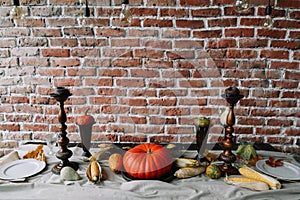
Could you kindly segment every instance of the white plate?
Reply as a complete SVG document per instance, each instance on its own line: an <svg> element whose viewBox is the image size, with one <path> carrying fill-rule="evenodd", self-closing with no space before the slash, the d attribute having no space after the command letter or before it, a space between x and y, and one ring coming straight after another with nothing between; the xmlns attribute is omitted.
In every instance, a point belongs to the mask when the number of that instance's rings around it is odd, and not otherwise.
<svg viewBox="0 0 300 200"><path fill-rule="evenodd" d="M300 180L300 167L298 167L298 166L288 162L283 162L283 166L272 167L265 163L269 159L263 159L265 160L260 160L256 162L256 168L262 172L271 176L275 177L279 179L286 180Z"/></svg>
<svg viewBox="0 0 300 200"><path fill-rule="evenodd" d="M44 169L46 165L46 163L45 162L34 159L24 159L22 160L18 160L10 162L0 167L0 179L4 179L7 180L23 178L29 177L38 173Z"/></svg>

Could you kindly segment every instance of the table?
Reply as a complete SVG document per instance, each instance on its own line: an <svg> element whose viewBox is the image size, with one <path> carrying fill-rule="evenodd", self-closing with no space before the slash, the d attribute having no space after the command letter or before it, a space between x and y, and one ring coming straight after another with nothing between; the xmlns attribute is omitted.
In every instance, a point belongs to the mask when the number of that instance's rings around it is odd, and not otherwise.
<svg viewBox="0 0 300 200"><path fill-rule="evenodd" d="M198 199L209 200L228 200L265 199L270 199L300 200L300 182L282 182L282 189L278 190L272 190L261 192L254 191L229 185L223 182L223 178L216 180L209 179L203 174L196 177L185 179L174 179L169 183L160 181L148 180L127 181L120 175L114 174L109 170L107 160L101 161L101 165L108 175L108 180L103 181L97 185L90 182L86 177L85 173L88 163L83 160L82 153L82 149L78 147L71 148L74 154L71 160L79 163L79 168L78 173L81 175L82 179L78 181L64 181L60 180L59 176L52 174L51 167L59 161L53 156L47 157L47 167L39 174L28 178L26 182L15 183L4 181L0 182L0 199L12 199L16 200L23 199L37 199L41 200L46 199L60 199L64 200L73 199L88 199L133 200L137 199L174 200L194 200ZM269 155L286 156L280 152L262 151L258 151L259 154L267 156ZM20 156L30 149L34 149L35 145L27 145L18 149ZM193 151L186 151L185 154L193 154Z"/></svg>

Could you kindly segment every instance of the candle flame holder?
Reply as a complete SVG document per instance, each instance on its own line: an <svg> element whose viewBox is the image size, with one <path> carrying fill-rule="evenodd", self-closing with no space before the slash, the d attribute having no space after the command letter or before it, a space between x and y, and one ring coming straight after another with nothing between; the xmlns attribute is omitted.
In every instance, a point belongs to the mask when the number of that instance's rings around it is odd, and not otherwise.
<svg viewBox="0 0 300 200"><path fill-rule="evenodd" d="M234 167L232 165L236 160L236 156L232 153L232 149L235 143L235 140L233 134L234 130L233 125L235 124L235 120L234 107L237 102L245 96L241 95L240 96L240 91L235 87L230 87L225 90L225 94L221 96L226 99L226 100L229 104L229 111L226 119L225 134L223 141L224 151L220 154L218 159L224 162L224 163L225 164L220 166L221 170L229 175L238 174L239 174L238 170Z"/></svg>
<svg viewBox="0 0 300 200"><path fill-rule="evenodd" d="M62 168L67 166L71 167L75 170L79 169L78 168L78 164L74 162L70 162L69 159L73 154L73 152L72 151L68 149L69 140L67 136L67 132L66 131L67 127L65 123L67 120L66 113L64 109L64 103L68 98L68 97L72 95L69 90L64 88L65 87L57 87L54 92L50 94L50 96L56 99L60 104L60 111L58 115L58 120L61 124L61 131L58 135L58 144L60 148L56 154L56 157L61 160L61 162L57 164L52 168L52 172L55 174L60 174L60 172Z"/></svg>

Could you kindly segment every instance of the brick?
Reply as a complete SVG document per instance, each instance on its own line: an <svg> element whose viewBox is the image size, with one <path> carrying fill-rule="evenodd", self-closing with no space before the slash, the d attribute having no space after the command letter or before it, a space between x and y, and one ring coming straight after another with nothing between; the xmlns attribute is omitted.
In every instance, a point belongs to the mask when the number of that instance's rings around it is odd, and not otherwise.
<svg viewBox="0 0 300 200"><path fill-rule="evenodd" d="M274 88L288 88L286 89L296 88L298 87L298 83L300 82L296 81L283 81L285 80L281 81L275 81L277 80L273 81L272 86Z"/></svg>
<svg viewBox="0 0 300 200"><path fill-rule="evenodd" d="M290 69L298 69L299 65L300 64L296 62L292 62L276 61L271 61L270 66L271 69L283 69L281 68Z"/></svg>
<svg viewBox="0 0 300 200"><path fill-rule="evenodd" d="M122 105L137 106L146 106L147 104L147 102L145 98L123 98L120 100L120 104Z"/></svg>
<svg viewBox="0 0 300 200"><path fill-rule="evenodd" d="M181 28L191 28L195 29L200 28L204 28L204 21L202 20L176 20L176 27Z"/></svg>
<svg viewBox="0 0 300 200"><path fill-rule="evenodd" d="M275 135L280 133L281 129L282 128L270 128L264 127L262 128L255 128L256 134L263 135Z"/></svg>
<svg viewBox="0 0 300 200"><path fill-rule="evenodd" d="M134 107L131 109L131 113L133 114L144 115L157 115L159 112L159 108L145 108Z"/></svg>
<svg viewBox="0 0 300 200"><path fill-rule="evenodd" d="M240 39L239 42L239 47L244 48L248 48L263 47L267 47L268 45L268 40L266 39L252 39L246 38L248 39Z"/></svg>
<svg viewBox="0 0 300 200"><path fill-rule="evenodd" d="M157 116L150 116L149 119L149 123L152 124L176 124L176 119L174 118L168 118Z"/></svg>
<svg viewBox="0 0 300 200"><path fill-rule="evenodd" d="M121 135L120 137L120 141L123 142L131 142L136 143L134 142L141 143L147 142L147 137L146 137L143 135L137 136L139 135Z"/></svg>
<svg viewBox="0 0 300 200"><path fill-rule="evenodd" d="M207 105L207 99L199 98L180 98L178 104L181 105L187 105L191 106L193 105L202 106Z"/></svg>
<svg viewBox="0 0 300 200"><path fill-rule="evenodd" d="M108 132L123 133L134 133L134 126L130 124L125 124L127 125L121 124L110 124L107 126L107 130Z"/></svg>
<svg viewBox="0 0 300 200"><path fill-rule="evenodd" d="M86 84L84 85L97 86L112 86L113 84L112 78L86 78L84 82Z"/></svg>
<svg viewBox="0 0 300 200"><path fill-rule="evenodd" d="M194 128L192 127L179 127L171 126L166 128L166 133L169 134L189 134L194 133Z"/></svg>
<svg viewBox="0 0 300 200"><path fill-rule="evenodd" d="M147 78L154 77L159 77L159 72L158 70L142 69L133 69L129 71L131 72L130 73L132 77L149 77Z"/></svg>
<svg viewBox="0 0 300 200"><path fill-rule="evenodd" d="M180 116L189 115L190 113L190 112L188 108L163 108L162 111L163 115L170 116Z"/></svg>
<svg viewBox="0 0 300 200"><path fill-rule="evenodd" d="M163 88L174 87L174 85L175 85L173 80L151 80L150 82L149 80L148 86L147 84L148 88Z"/></svg>
<svg viewBox="0 0 300 200"><path fill-rule="evenodd" d="M290 71L286 71L285 74L285 79L294 80L300 80L300 72Z"/></svg>
<svg viewBox="0 0 300 200"><path fill-rule="evenodd" d="M160 98L158 99L149 99L148 101L150 106L176 106L177 100L174 98Z"/></svg>
<svg viewBox="0 0 300 200"><path fill-rule="evenodd" d="M208 27L235 27L237 24L237 19L235 18L223 18L219 19L212 19L208 20Z"/></svg>
<svg viewBox="0 0 300 200"><path fill-rule="evenodd" d="M175 6L175 1L173 0L148 0L146 4L146 6Z"/></svg>
<svg viewBox="0 0 300 200"><path fill-rule="evenodd" d="M65 70L63 69L49 68L43 67L39 67L37 70L37 74L41 76L63 76L65 72Z"/></svg>
<svg viewBox="0 0 300 200"><path fill-rule="evenodd" d="M26 131L48 131L48 126L44 124L23 124L23 129Z"/></svg>
<svg viewBox="0 0 300 200"><path fill-rule="evenodd" d="M282 127L291 126L293 123L293 121L289 120L271 119L270 119L267 121L267 125L270 126L278 126Z"/></svg>
<svg viewBox="0 0 300 200"><path fill-rule="evenodd" d="M254 29L250 28L229 28L225 29L225 36L228 37L253 37L254 35Z"/></svg>
<svg viewBox="0 0 300 200"><path fill-rule="evenodd" d="M80 28L64 28L63 31L64 34L70 36L85 36L83 37L89 36L93 36L94 34L93 30L91 29L93 28L87 27L84 27Z"/></svg>
<svg viewBox="0 0 300 200"><path fill-rule="evenodd" d="M114 59L112 65L115 67L135 67L140 66L140 64L141 60L137 59Z"/></svg>
<svg viewBox="0 0 300 200"><path fill-rule="evenodd" d="M195 58L194 52L192 51L180 51L182 52L174 51L168 51L167 53L167 57L170 59L175 59L173 60L182 59L191 59Z"/></svg>
<svg viewBox="0 0 300 200"><path fill-rule="evenodd" d="M157 16L157 9L153 8L134 8L134 7L130 9L131 13L134 13L135 16Z"/></svg>
<svg viewBox="0 0 300 200"><path fill-rule="evenodd" d="M243 118L245 117L239 117L236 124L243 125L248 125L263 126L265 122L265 120L263 119L258 119L253 117L249 118L250 117Z"/></svg>
<svg viewBox="0 0 300 200"><path fill-rule="evenodd" d="M66 17L68 18L51 18L47 20L47 21L49 25L49 26L54 27L59 27L72 26L76 26L77 24L77 22L75 18L70 18Z"/></svg>
<svg viewBox="0 0 300 200"><path fill-rule="evenodd" d="M148 39L144 39L146 40L142 40L142 45L146 47L152 48L165 49L171 49L172 45L171 41L165 40L160 40L156 41L158 40Z"/></svg>
<svg viewBox="0 0 300 200"><path fill-rule="evenodd" d="M297 101L293 100L270 100L269 104L271 105L269 106L276 107L297 107Z"/></svg>
<svg viewBox="0 0 300 200"><path fill-rule="evenodd" d="M34 28L33 31L33 36L38 37L61 37L62 35L62 33L60 29L50 28Z"/></svg>
<svg viewBox="0 0 300 200"><path fill-rule="evenodd" d="M223 77L234 78L249 78L251 77L251 73L250 71L242 70L234 70L236 69L232 70L230 69L225 71L224 70L224 74Z"/></svg>
<svg viewBox="0 0 300 200"><path fill-rule="evenodd" d="M120 113L127 114L129 111L129 107L127 106L123 106L111 105L113 106L108 105L105 105L101 106L101 112L108 114L122 114Z"/></svg>
<svg viewBox="0 0 300 200"><path fill-rule="evenodd" d="M289 36L291 38L300 39L300 36L298 35L300 35L299 32L300 31L290 31Z"/></svg>
<svg viewBox="0 0 300 200"><path fill-rule="evenodd" d="M300 129L298 128L287 128L284 133L289 136L300 136Z"/></svg>
<svg viewBox="0 0 300 200"><path fill-rule="evenodd" d="M116 81L116 85L118 86L125 87L136 87L140 88L141 87L145 87L145 83L143 79L120 79Z"/></svg>
<svg viewBox="0 0 300 200"><path fill-rule="evenodd" d="M209 48L225 48L236 47L236 40L230 39L222 39L218 40L211 40L207 41L207 43L206 47Z"/></svg>
<svg viewBox="0 0 300 200"><path fill-rule="evenodd" d="M111 39L111 46L123 47L127 47L125 46L129 47L138 46L139 44L139 40L137 39Z"/></svg>
<svg viewBox="0 0 300 200"><path fill-rule="evenodd" d="M166 17L187 17L188 15L188 10L186 9L181 9L175 8L177 9L171 8L161 8L160 11L160 15Z"/></svg>
<svg viewBox="0 0 300 200"><path fill-rule="evenodd" d="M146 62L145 60L144 66L148 68L164 68L168 69L169 68L173 68L173 63L169 61L152 60L150 60L149 58Z"/></svg>
<svg viewBox="0 0 300 200"><path fill-rule="evenodd" d="M101 104L99 105L108 104L116 104L116 102L117 102L115 97L90 97L89 100L91 102L94 104Z"/></svg>
<svg viewBox="0 0 300 200"><path fill-rule="evenodd" d="M261 107L265 107L267 106L267 102L266 100L262 100L252 99L246 98L248 99L242 99L240 100L240 104L241 106L245 106L250 107L250 106Z"/></svg>
<svg viewBox="0 0 300 200"><path fill-rule="evenodd" d="M83 62L83 66L88 66L92 67L90 66L99 67L111 67L110 61L109 59L101 58L84 58Z"/></svg>
<svg viewBox="0 0 300 200"><path fill-rule="evenodd" d="M146 117L129 116L128 116L120 116L119 119L120 122L123 123L127 123L131 124L129 123L138 124L146 124L147 120L146 121Z"/></svg>
<svg viewBox="0 0 300 200"><path fill-rule="evenodd" d="M295 49L295 50L300 48L300 42L290 41L289 41L273 40L271 43L271 47L280 48Z"/></svg>
<svg viewBox="0 0 300 200"><path fill-rule="evenodd" d="M99 88L97 92L99 96L100 95L104 95L119 96L124 96L126 95L126 91L125 89L113 88Z"/></svg>
<svg viewBox="0 0 300 200"><path fill-rule="evenodd" d="M79 79L71 78L55 78L54 81L54 85L57 87L61 87L76 86L82 85L81 81Z"/></svg>
<svg viewBox="0 0 300 200"><path fill-rule="evenodd" d="M71 53L71 56L78 57L84 57L89 56L96 57L100 56L100 52L99 49L90 48L86 49L88 48L73 48L70 53Z"/></svg>
<svg viewBox="0 0 300 200"><path fill-rule="evenodd" d="M300 2L297 0L291 0L287 1L283 0L278 0L277 5L278 7L289 8L299 8L300 6Z"/></svg>
<svg viewBox="0 0 300 200"><path fill-rule="evenodd" d="M218 30L206 30L196 31L198 30L193 31L193 36L196 38L221 38L222 34L222 30L220 29Z"/></svg>
<svg viewBox="0 0 300 200"><path fill-rule="evenodd" d="M253 97L264 98L278 98L280 93L280 91L278 90L259 90L255 89L252 91L252 95Z"/></svg>
<svg viewBox="0 0 300 200"><path fill-rule="evenodd" d="M143 37L157 37L158 35L158 30L147 30L135 29L132 29L128 30L127 34L128 36Z"/></svg>
<svg viewBox="0 0 300 200"><path fill-rule="evenodd" d="M8 124L0 124L0 130L7 131L20 131L20 125L13 123L15 124L10 124L6 123Z"/></svg>
<svg viewBox="0 0 300 200"><path fill-rule="evenodd" d="M128 71L123 69L101 69L99 70L98 71L98 75L103 76L119 77L124 77L128 76Z"/></svg>
<svg viewBox="0 0 300 200"><path fill-rule="evenodd" d="M68 49L55 49L51 48L53 49L42 49L42 55L45 57L69 57L70 55L70 53Z"/></svg>
<svg viewBox="0 0 300 200"><path fill-rule="evenodd" d="M96 36L101 36L105 37L112 36L125 36L125 31L124 29L116 28L106 28L102 27L100 28L96 28Z"/></svg>
<svg viewBox="0 0 300 200"><path fill-rule="evenodd" d="M162 58L163 56L163 51L157 50L148 49L142 48L144 49L135 49L134 52L134 56L136 57L140 57L155 58Z"/></svg>
<svg viewBox="0 0 300 200"><path fill-rule="evenodd" d="M17 22L18 26L29 27L45 27L46 25L44 19L38 19L28 18L25 20L17 20Z"/></svg>
<svg viewBox="0 0 300 200"><path fill-rule="evenodd" d="M269 83L268 80L243 80L241 84L244 87L251 88L256 87L257 89L257 87L267 88L269 87Z"/></svg>
<svg viewBox="0 0 300 200"><path fill-rule="evenodd" d="M286 31L284 30L274 30L264 29L260 29L258 30L257 31L257 36L262 37L277 38L284 38L286 34Z"/></svg>
<svg viewBox="0 0 300 200"><path fill-rule="evenodd" d="M76 58L69 58L67 59L53 59L52 58L51 63L50 65L54 67L58 67L79 66L80 64L80 60Z"/></svg>
<svg viewBox="0 0 300 200"><path fill-rule="evenodd" d="M166 20L150 19L145 19L144 24L145 27L154 27L152 26L157 27L172 27L173 23L172 20Z"/></svg>
<svg viewBox="0 0 300 200"><path fill-rule="evenodd" d="M162 73L161 77L164 78L183 78L183 77L187 78L191 77L190 71L188 70L163 70Z"/></svg>
<svg viewBox="0 0 300 200"><path fill-rule="evenodd" d="M198 6L203 7L201 6L206 6L210 5L210 1L208 0L196 1L198 0L180 0L180 5L185 6Z"/></svg>
<svg viewBox="0 0 300 200"><path fill-rule="evenodd" d="M178 137L174 136L151 136L150 138L150 142L157 143L157 142L160 143L169 143L173 142L173 143L178 141Z"/></svg>
<svg viewBox="0 0 300 200"><path fill-rule="evenodd" d="M205 8L207 9L202 9L192 10L192 16L195 17L216 17L221 15L221 10L218 8Z"/></svg>
<svg viewBox="0 0 300 200"><path fill-rule="evenodd" d="M137 129L137 133L150 134L160 134L164 133L164 126L162 125L140 125L136 127Z"/></svg>

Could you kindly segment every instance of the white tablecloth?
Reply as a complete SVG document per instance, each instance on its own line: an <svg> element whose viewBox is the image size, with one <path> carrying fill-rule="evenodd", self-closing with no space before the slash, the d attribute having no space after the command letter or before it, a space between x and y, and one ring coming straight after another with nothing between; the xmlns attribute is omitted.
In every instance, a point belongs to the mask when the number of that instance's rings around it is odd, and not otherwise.
<svg viewBox="0 0 300 200"><path fill-rule="evenodd" d="M149 180L125 181L121 175L117 175L111 172L107 165L107 160L100 163L108 175L108 180L103 181L99 184L93 184L87 180L85 173L88 163L83 161L81 154L81 149L77 147L70 149L75 153L71 160L80 163L78 173L81 175L82 179L78 181L62 181L58 175L52 174L51 169L54 164L59 161L53 157L48 158L48 164L46 169L39 174L32 177L28 178L26 182L17 183L13 183L5 181L0 182L0 199L12 199L16 200L21 199L37 199L41 200L45 199L66 200L88 199L133 200L137 199L174 200L196 200L201 199L206 200L245 200L249 199L264 200L300 200L300 182L282 182L282 189L278 190L272 190L261 192L254 191L229 185L223 182L223 179L213 180L206 177L205 174L196 177L185 179L175 179L169 183L158 181ZM21 154L25 152L18 152Z"/></svg>

